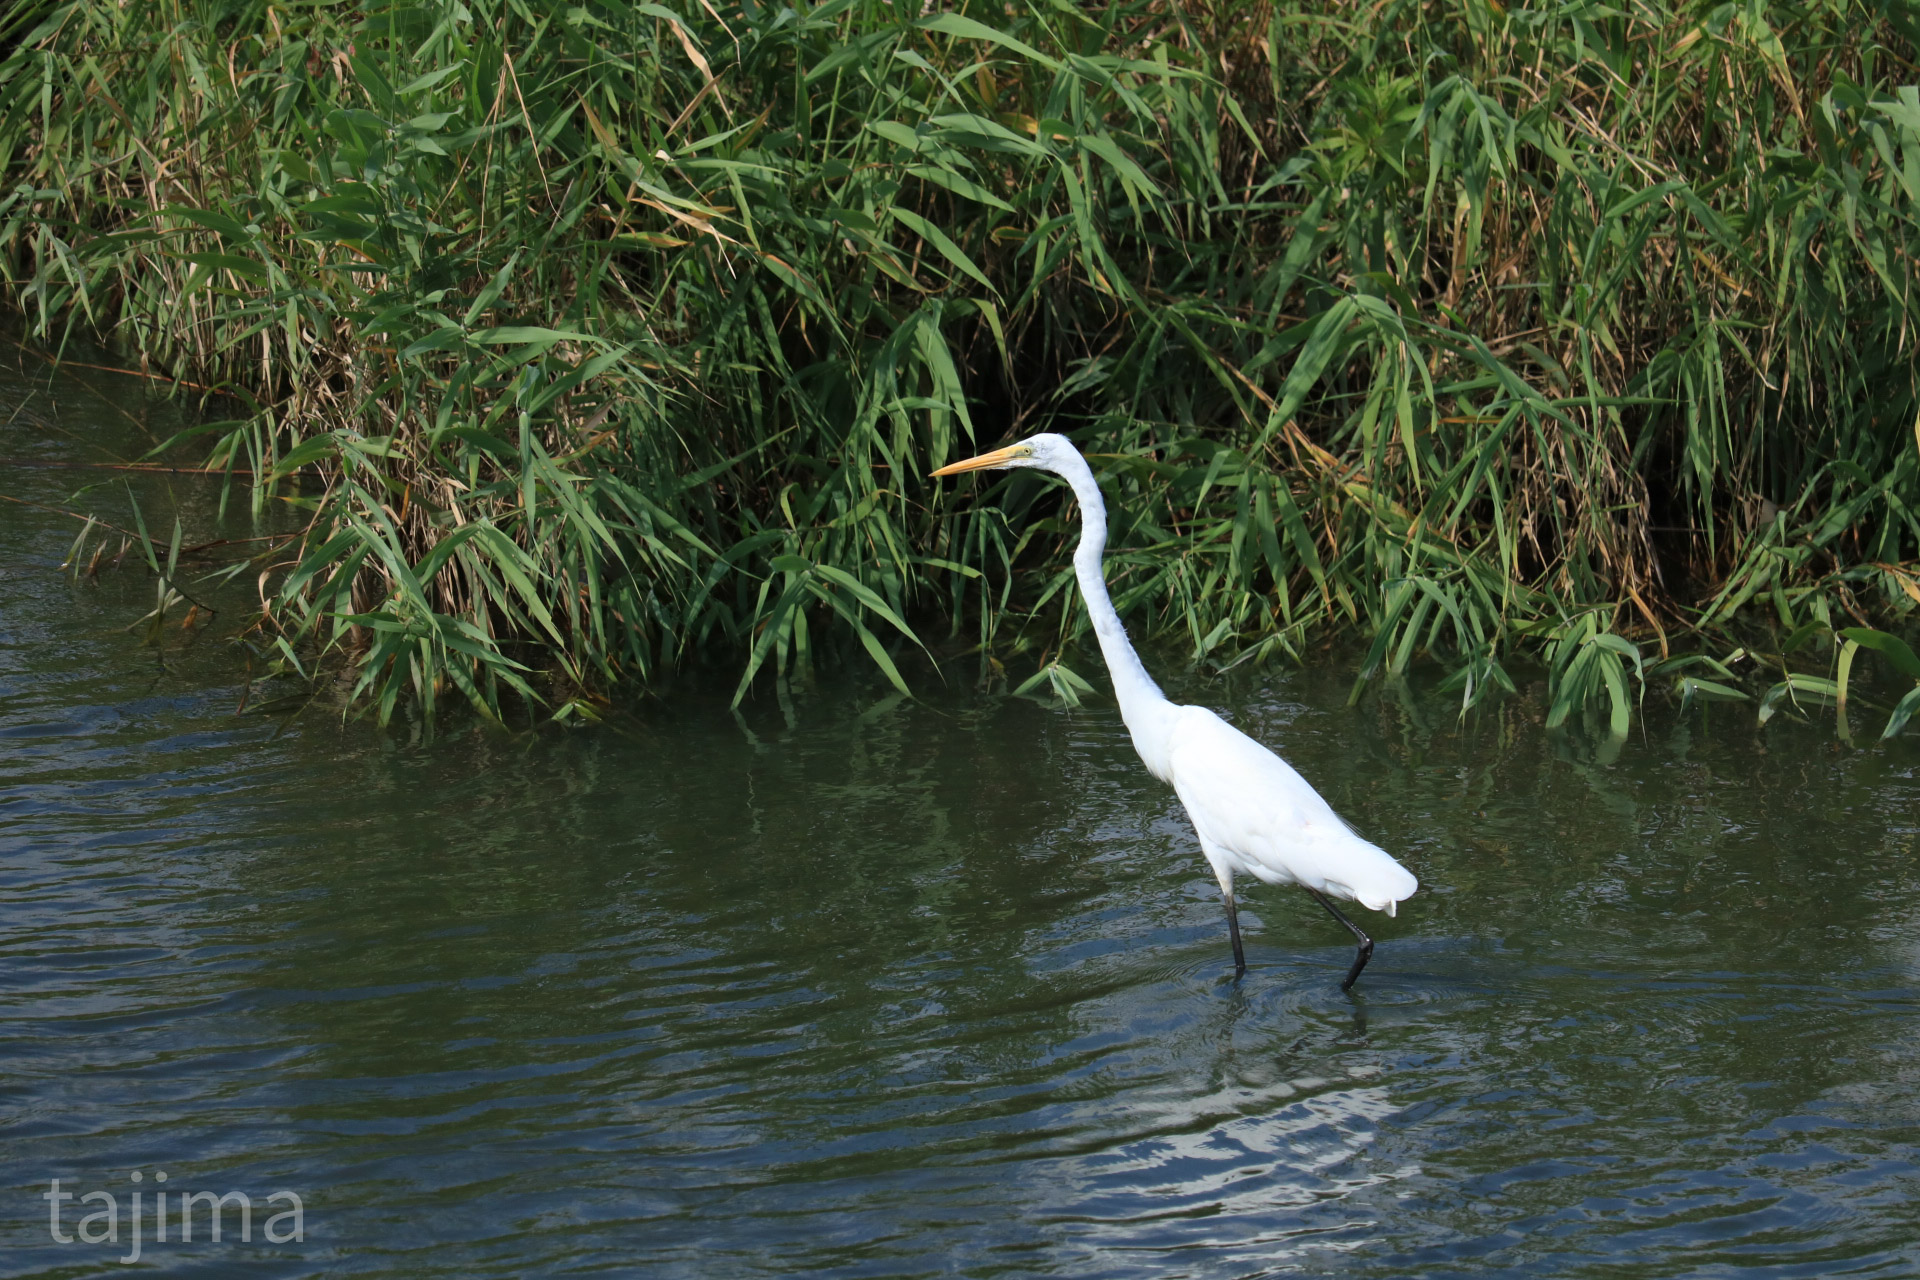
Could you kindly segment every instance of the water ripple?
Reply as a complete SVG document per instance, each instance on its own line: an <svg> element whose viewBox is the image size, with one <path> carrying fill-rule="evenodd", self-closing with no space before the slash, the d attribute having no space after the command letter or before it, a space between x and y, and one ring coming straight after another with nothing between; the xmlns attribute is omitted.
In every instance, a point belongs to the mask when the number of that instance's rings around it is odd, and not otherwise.
<svg viewBox="0 0 1920 1280"><path fill-rule="evenodd" d="M46 1180L129 1195L132 1170L168 1171L172 1188L301 1192L310 1208L304 1243L154 1244L148 1256L177 1269L361 1278L557 1274L1514 1277L1910 1275L1920 1271L1920 996L1912 748L1839 756L1818 744L1659 727L1604 768L1538 734L1531 716L1462 721L1414 703L1347 706L1342 673L1274 672L1244 686L1191 680L1195 697L1226 702L1422 877L1352 998L1338 991L1351 947L1304 895L1255 886L1243 906L1251 973L1233 982L1220 906L1175 801L1140 772L1112 707L1066 711L955 692L903 704L851 683L732 717L726 695L691 686L597 732L418 739L316 714L289 728L237 716L232 664L213 642L157 660L122 630L148 589L107 580L84 590L27 573L0 576L0 1096L1 1276L93 1274L119 1254L47 1235ZM28 522L0 526L6 564L54 566L72 532Z"/></svg>

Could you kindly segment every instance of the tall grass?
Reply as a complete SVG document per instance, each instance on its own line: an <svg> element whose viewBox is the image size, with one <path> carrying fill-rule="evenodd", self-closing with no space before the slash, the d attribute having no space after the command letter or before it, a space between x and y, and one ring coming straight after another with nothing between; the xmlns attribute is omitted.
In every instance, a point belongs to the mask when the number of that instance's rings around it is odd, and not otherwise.
<svg viewBox="0 0 1920 1280"><path fill-rule="evenodd" d="M312 512L305 535L265 561L266 624L289 671L344 668L378 712L460 695L490 715L514 692L574 715L609 685L714 655L739 664L741 686L804 669L825 646L858 645L902 688L898 658L943 627L1072 694L1071 513L1029 476L955 496L922 477L1012 432L1066 430L1094 455L1118 518L1110 572L1122 613L1216 666L1301 654L1313 637L1346 628L1371 638L1363 678L1396 677L1423 654L1446 663L1465 704L1506 687L1516 653L1546 663L1552 722L1595 713L1620 732L1649 679L1691 698L1753 698L1760 713L1843 696L1861 646L1899 668L1888 627L1920 603L1913 351L1920 133L1913 18L1893 3L1502 4L1112 3L547 4L505 0L352 7L207 0L130 5L37 3L16 10L0 75L0 279L43 335L101 328L153 368L232 391L248 408L200 440L253 504L297 502Z"/></svg>

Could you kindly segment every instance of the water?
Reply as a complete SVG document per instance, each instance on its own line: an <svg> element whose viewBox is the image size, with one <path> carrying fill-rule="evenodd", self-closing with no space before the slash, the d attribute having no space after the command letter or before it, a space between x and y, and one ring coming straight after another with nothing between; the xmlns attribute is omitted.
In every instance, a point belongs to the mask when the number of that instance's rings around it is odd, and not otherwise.
<svg viewBox="0 0 1920 1280"><path fill-rule="evenodd" d="M1274 745L1423 881L1395 920L1363 913L1381 945L1353 999L1340 994L1345 935L1298 891L1251 888L1243 911L1252 973L1235 984L1217 897L1174 797L1140 769L1110 703L1072 712L973 691L967 670L911 703L853 676L728 713L724 691L684 688L583 732L386 734L319 708L293 721L236 712L245 663L228 643L249 583L214 624L150 649L125 629L153 600L144 571L75 584L56 571L77 526L56 512L0 502L0 1274L75 1277L119 1270L134 1190L245 1191L258 1205L254 1241L144 1243L139 1265L204 1276L845 1275L1343 1276L1910 1276L1920 1269L1920 1024L1915 746L1838 750L1828 720L1755 729L1745 709L1661 710L1616 753L1544 731L1530 697L1459 722L1442 698L1416 692L1347 708L1345 663L1216 682L1162 667L1176 695L1213 704ZM0 385L0 494L54 506L111 474L18 465L130 457L171 427L132 381L53 384L21 374ZM216 521L206 480L132 476L149 521L199 540L254 532ZM45 1197L50 1181L115 1197L119 1242L55 1244ZM303 1240L267 1243L260 1220L275 1189L301 1197ZM103 487L76 501L117 519L126 499ZM64 1206L66 1233L103 1202Z"/></svg>

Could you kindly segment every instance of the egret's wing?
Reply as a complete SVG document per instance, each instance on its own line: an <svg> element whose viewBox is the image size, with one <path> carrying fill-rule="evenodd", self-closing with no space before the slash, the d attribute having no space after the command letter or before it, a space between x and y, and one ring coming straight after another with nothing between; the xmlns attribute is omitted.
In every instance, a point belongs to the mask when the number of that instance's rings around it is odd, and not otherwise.
<svg viewBox="0 0 1920 1280"><path fill-rule="evenodd" d="M1293 881L1391 913L1396 902L1414 893L1418 881L1388 854L1356 835L1291 765L1205 708L1182 707L1172 732L1169 755L1173 784L1202 839L1232 854L1242 870L1272 884Z"/></svg>

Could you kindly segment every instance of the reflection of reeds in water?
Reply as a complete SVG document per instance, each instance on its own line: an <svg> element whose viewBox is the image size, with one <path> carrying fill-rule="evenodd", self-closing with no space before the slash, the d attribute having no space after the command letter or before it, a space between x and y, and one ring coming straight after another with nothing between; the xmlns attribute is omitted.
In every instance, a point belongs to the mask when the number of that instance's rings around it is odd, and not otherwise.
<svg viewBox="0 0 1920 1280"><path fill-rule="evenodd" d="M287 671L329 651L384 716L403 698L464 697L489 710L518 689L587 715L590 691L707 655L790 673L825 643L856 642L891 678L926 616L1037 665L1063 695L1085 687L1055 660L1076 622L1007 626L1027 608L1069 600L1054 498L1018 477L977 501L941 502L925 471L1010 430L1069 429L1095 454L1119 518L1112 569L1122 610L1218 664L1293 653L1328 626L1373 636L1366 671L1397 675L1421 652L1444 658L1465 701L1504 686L1515 645L1546 659L1555 722L1598 707L1623 730L1642 680L1665 674L1686 698L1764 698L1767 711L1840 697L1845 670L1752 673L1707 659L1692 628L1725 629L1746 609L1824 663L1841 629L1919 602L1912 367L1915 121L1910 25L1869 5L1596 13L1579 4L1384 11L1365 24L1324 3L914 9L871 3L805 8L439 6L84 6L34 0L12 13L0 78L0 274L42 335L99 323L147 364L242 393L244 412L193 437L254 493L310 512L306 534L259 557Z"/></svg>

